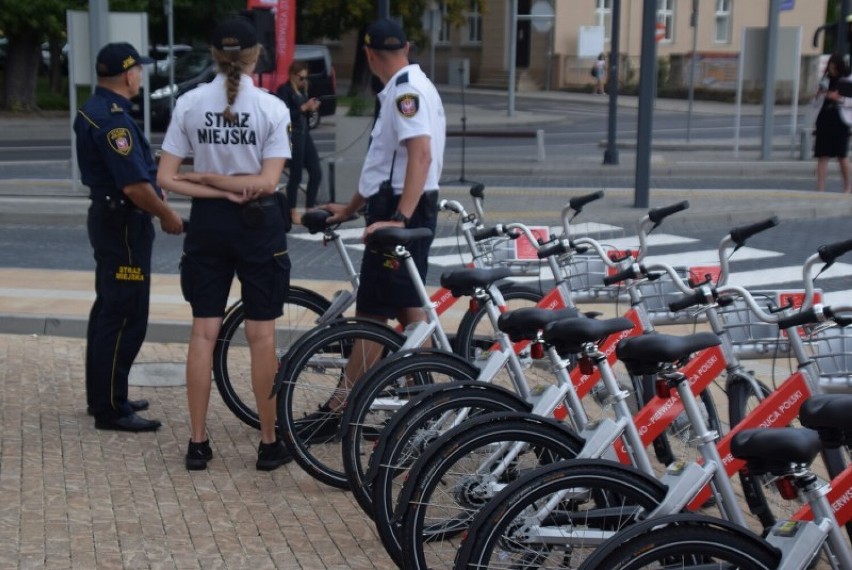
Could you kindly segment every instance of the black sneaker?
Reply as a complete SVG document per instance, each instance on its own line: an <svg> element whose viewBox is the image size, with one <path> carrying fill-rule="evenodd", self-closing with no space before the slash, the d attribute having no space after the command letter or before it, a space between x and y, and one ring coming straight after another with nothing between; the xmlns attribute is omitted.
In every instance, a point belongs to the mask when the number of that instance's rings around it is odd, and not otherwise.
<svg viewBox="0 0 852 570"><path fill-rule="evenodd" d="M333 411L326 403L316 411L295 422L296 426L297 437L306 444L315 443L325 443L334 439L337 435L342 415L340 412Z"/></svg>
<svg viewBox="0 0 852 570"><path fill-rule="evenodd" d="M256 464L256 469L262 471L271 471L291 461L292 457L284 444L281 440L269 444L261 442L258 449L258 458Z"/></svg>
<svg viewBox="0 0 852 570"><path fill-rule="evenodd" d="M206 469L208 461L212 460L213 454L208 441L198 442L189 441L188 449L185 460L187 470L202 470Z"/></svg>

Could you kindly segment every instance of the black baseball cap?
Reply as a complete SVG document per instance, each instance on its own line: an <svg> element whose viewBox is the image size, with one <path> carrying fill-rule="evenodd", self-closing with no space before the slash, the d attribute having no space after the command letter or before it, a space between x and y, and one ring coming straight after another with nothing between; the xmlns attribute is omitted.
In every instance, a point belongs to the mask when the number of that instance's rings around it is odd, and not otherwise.
<svg viewBox="0 0 852 570"><path fill-rule="evenodd" d="M407 42L407 37L401 26L394 20L388 18L385 18L372 22L368 27L364 39L365 46L375 50L395 50L402 49Z"/></svg>
<svg viewBox="0 0 852 570"><path fill-rule="evenodd" d="M253 47L259 43L257 32L253 24L243 17L237 17L231 18L220 23L215 29L211 37L211 44L217 49L225 51L232 51L245 49Z"/></svg>
<svg viewBox="0 0 852 570"><path fill-rule="evenodd" d="M125 72L135 66L145 64L150 64L154 62L153 58L141 56L132 44L126 42L108 43L101 48L97 55L96 62L96 69L98 77L108 77L118 75Z"/></svg>

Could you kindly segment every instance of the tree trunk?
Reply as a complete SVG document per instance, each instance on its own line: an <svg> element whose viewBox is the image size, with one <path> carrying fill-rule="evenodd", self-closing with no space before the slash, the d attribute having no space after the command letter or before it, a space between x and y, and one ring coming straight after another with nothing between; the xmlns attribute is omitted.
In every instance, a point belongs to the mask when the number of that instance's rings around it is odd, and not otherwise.
<svg viewBox="0 0 852 570"><path fill-rule="evenodd" d="M366 26L363 26L358 33L357 47L355 51L355 58L348 96L368 96L373 94L370 89L372 74L369 68L364 50L363 38L366 31Z"/></svg>
<svg viewBox="0 0 852 570"><path fill-rule="evenodd" d="M41 54L38 34L33 31L27 32L23 30L19 33L8 37L8 49L6 65L5 98L5 105L6 109L17 112L37 110L36 87Z"/></svg>
<svg viewBox="0 0 852 570"><path fill-rule="evenodd" d="M50 56L48 69L49 87L51 92L57 94L63 93L64 89L63 78L63 74L67 73L67 62L63 61L62 52L62 40L58 37L52 37L49 41L49 50Z"/></svg>

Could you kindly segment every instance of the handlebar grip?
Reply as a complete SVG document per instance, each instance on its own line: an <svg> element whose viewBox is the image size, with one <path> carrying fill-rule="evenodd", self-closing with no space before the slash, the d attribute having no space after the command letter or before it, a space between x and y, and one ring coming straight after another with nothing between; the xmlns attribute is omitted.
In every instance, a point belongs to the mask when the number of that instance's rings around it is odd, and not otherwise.
<svg viewBox="0 0 852 570"><path fill-rule="evenodd" d="M669 206L651 209L648 214L649 219L656 224L661 223L666 217L689 208L689 202L686 200Z"/></svg>
<svg viewBox="0 0 852 570"><path fill-rule="evenodd" d="M632 279L636 278L635 264L630 267L613 275L609 276L605 276L603 279L603 284L606 286L612 285L623 281L628 279Z"/></svg>
<svg viewBox="0 0 852 570"><path fill-rule="evenodd" d="M557 241L542 247L537 252L537 258L542 259L555 255L560 255L568 253L568 246L563 240L557 240Z"/></svg>
<svg viewBox="0 0 852 570"><path fill-rule="evenodd" d="M473 236L474 241L482 241L482 240L500 236L503 232L502 226L494 226L490 227L484 228L479 228L474 231Z"/></svg>
<svg viewBox="0 0 852 570"><path fill-rule="evenodd" d="M828 263L834 262L836 258L852 250L852 239L842 242L838 242L831 244L823 245L818 248L818 253L823 262Z"/></svg>
<svg viewBox="0 0 852 570"><path fill-rule="evenodd" d="M589 203L597 200L603 198L604 194L605 193L601 190L590 194L574 197L569 200L569 207L574 210L579 212L585 205Z"/></svg>
<svg viewBox="0 0 852 570"><path fill-rule="evenodd" d="M802 325L816 323L819 321L815 310L813 307L791 316L779 319L778 323L778 327L783 330Z"/></svg>
<svg viewBox="0 0 852 570"><path fill-rule="evenodd" d="M777 216L772 217L767 219L750 225L742 226L731 230L730 235L732 239L738 246L742 246L746 240L756 234L776 226L779 224L779 220Z"/></svg>
<svg viewBox="0 0 852 570"><path fill-rule="evenodd" d="M673 312L677 312L699 304L703 303L705 298L703 293L700 290L693 293L685 295L678 299L669 303L669 309Z"/></svg>
<svg viewBox="0 0 852 570"><path fill-rule="evenodd" d="M474 183L470 188L470 194L473 198L484 199L484 184L480 183Z"/></svg>

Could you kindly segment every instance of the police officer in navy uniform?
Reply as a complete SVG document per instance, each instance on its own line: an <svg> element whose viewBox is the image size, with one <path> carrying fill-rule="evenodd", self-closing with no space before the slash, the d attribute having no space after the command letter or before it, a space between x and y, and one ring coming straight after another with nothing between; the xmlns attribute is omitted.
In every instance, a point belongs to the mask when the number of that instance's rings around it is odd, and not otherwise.
<svg viewBox="0 0 852 570"><path fill-rule="evenodd" d="M332 204L322 207L334 213L329 222L347 219L366 206L367 224L362 238L366 241L375 230L386 226L436 229L439 181L441 174L446 133L446 123L442 102L435 87L419 66L408 62L409 44L401 27L391 19L381 19L369 25L364 40L366 56L371 70L385 85L379 95L379 114L372 130L370 144L360 178L358 191L347 205ZM387 262L387 253L368 247L363 255L356 308L358 316L385 322L392 317L404 325L426 319L420 300L404 267ZM408 247L421 275L425 280L430 240L415 241ZM348 365L343 394L371 362L355 362L352 357ZM337 395L319 409L319 414L339 411L343 399ZM354 350L352 354L364 354Z"/></svg>
<svg viewBox="0 0 852 570"><path fill-rule="evenodd" d="M150 58L142 57L130 43L110 43L101 49L96 58L97 85L94 93L79 110L74 123L78 161L83 183L91 190L87 225L96 263L96 296L88 322L86 358L86 385L88 412L95 417L96 429L138 432L155 430L161 426L159 421L146 419L135 413L149 408L146 400L128 400L128 377L131 366L144 340L147 328L150 292L151 260L154 232L152 216L159 218L163 231L174 235L182 232L182 219L168 204L162 192L156 185L156 166L148 142L128 113L131 98L138 94L142 79L142 64L154 62Z"/></svg>

